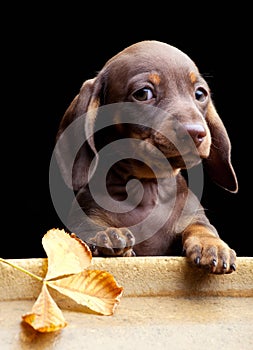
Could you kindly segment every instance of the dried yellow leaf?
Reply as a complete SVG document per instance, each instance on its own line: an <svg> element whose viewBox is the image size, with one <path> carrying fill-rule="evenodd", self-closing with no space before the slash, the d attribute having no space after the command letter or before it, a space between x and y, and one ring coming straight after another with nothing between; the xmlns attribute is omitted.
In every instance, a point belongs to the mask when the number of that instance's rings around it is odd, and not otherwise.
<svg viewBox="0 0 253 350"><path fill-rule="evenodd" d="M87 245L73 233L69 234L63 230L55 229L51 229L43 236L42 243L48 257L48 270L42 285L42 289L40 294L33 306L31 312L23 315L22 319L36 330L40 332L51 332L59 330L67 325L60 308L57 305L49 293L47 286L51 287L80 305L87 307L93 311L103 315L111 315L113 314L123 292L123 287L119 286L115 280L112 274L105 271L95 270L85 270L91 264L92 256L91 251Z"/></svg>
<svg viewBox="0 0 253 350"><path fill-rule="evenodd" d="M90 250L88 246L80 239L76 235L72 233L71 235L67 233L63 230L57 229L51 229L43 236L42 240L42 244L47 255L48 259L48 270L45 279L48 280L62 276L78 273L82 271L90 265L92 259L92 255Z"/></svg>
<svg viewBox="0 0 253 350"><path fill-rule="evenodd" d="M58 291L62 294L67 296L79 304L85 306L98 313L105 315L111 315L113 314L123 292L123 287L119 287L113 276L109 273L105 271L93 270L85 270L84 272L53 281L48 281L47 284Z"/></svg>
<svg viewBox="0 0 253 350"><path fill-rule="evenodd" d="M30 325L36 330L43 333L56 331L60 329L65 327L67 324L63 316L62 312L57 305L50 295L48 291L47 286L43 283L42 289L40 294L33 306L31 312L26 314L22 316L22 320Z"/></svg>

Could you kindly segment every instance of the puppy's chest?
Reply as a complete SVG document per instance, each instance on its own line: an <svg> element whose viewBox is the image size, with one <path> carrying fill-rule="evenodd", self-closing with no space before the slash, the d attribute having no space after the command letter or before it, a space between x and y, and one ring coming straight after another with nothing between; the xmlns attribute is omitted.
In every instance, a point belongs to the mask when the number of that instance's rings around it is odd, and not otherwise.
<svg viewBox="0 0 253 350"><path fill-rule="evenodd" d="M134 225L152 215L153 217L153 221L167 221L166 218L170 218L170 220L176 220L177 213L179 213L182 206L183 206L184 196L177 193L177 186L166 181L155 182L151 181L141 181L135 180L130 182L127 186L118 186L111 185L108 190L113 199L118 203L118 207L116 211L111 211L115 221L120 223L123 226L127 226Z"/></svg>

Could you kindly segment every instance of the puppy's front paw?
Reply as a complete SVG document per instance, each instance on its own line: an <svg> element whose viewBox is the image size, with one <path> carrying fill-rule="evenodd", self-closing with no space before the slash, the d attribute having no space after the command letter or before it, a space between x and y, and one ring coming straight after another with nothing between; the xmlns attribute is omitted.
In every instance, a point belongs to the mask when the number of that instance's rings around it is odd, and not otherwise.
<svg viewBox="0 0 253 350"><path fill-rule="evenodd" d="M194 263L198 266L206 269L210 272L216 274L222 274L234 272L236 268L235 262L236 260L236 255L235 251L231 249L227 244L218 237L203 234L196 236L192 235L185 240L183 248L186 256Z"/></svg>
<svg viewBox="0 0 253 350"><path fill-rule="evenodd" d="M98 232L95 237L91 238L89 242L89 245L91 248L93 256L122 256L126 257L135 256L133 249L132 249L135 243L135 239L131 231L126 228L118 228L110 227L105 230Z"/></svg>

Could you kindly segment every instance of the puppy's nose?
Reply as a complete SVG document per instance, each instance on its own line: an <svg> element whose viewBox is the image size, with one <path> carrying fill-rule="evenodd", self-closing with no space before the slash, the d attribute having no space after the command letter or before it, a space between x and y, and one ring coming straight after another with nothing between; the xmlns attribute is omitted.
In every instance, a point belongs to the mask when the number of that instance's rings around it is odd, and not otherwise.
<svg viewBox="0 0 253 350"><path fill-rule="evenodd" d="M184 126L186 130L193 140L197 148L200 145L204 139L206 135L206 131L203 125L199 124L184 124Z"/></svg>

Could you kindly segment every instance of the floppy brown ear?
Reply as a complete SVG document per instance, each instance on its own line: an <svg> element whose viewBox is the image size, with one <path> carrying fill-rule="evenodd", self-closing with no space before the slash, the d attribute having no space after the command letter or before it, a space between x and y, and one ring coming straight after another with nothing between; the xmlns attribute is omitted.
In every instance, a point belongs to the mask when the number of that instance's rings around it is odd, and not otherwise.
<svg viewBox="0 0 253 350"><path fill-rule="evenodd" d="M57 162L64 180L69 187L75 191L77 191L88 182L89 167L92 159L97 157L97 153L95 148L92 130L94 126L97 107L98 109L100 102L99 95L100 87L96 84L97 78L86 80L83 84L78 95L73 100L67 109L60 123L56 138L56 142L55 153ZM86 137L86 129L91 136Z"/></svg>
<svg viewBox="0 0 253 350"><path fill-rule="evenodd" d="M203 161L204 166L212 180L220 186L229 191L236 193L238 190L238 185L236 176L235 172L231 163L231 144L226 130L224 125L217 112L212 102L210 102L208 108L206 119L208 125L210 130L212 140L211 147L210 155L207 159Z"/></svg>

